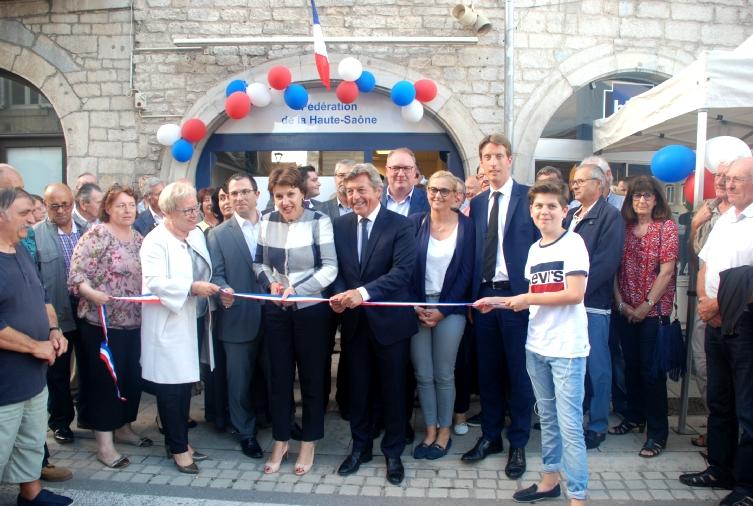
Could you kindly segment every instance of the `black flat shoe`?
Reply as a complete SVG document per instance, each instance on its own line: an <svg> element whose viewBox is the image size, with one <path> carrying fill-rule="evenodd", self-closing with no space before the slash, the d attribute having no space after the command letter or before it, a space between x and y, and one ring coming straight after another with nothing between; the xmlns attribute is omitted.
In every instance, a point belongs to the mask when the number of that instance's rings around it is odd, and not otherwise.
<svg viewBox="0 0 753 506"><path fill-rule="evenodd" d="M243 454L251 458L258 459L263 458L263 452L259 444L255 438L251 437L240 442L241 449Z"/></svg>
<svg viewBox="0 0 753 506"><path fill-rule="evenodd" d="M444 457L448 452L452 445L452 439L450 438L444 448L435 442L429 448L427 454L425 458L429 460L435 460Z"/></svg>
<svg viewBox="0 0 753 506"><path fill-rule="evenodd" d="M390 484L395 485L400 485L404 478L404 468L400 458L398 457L386 457L386 464L387 470L386 474L387 480Z"/></svg>
<svg viewBox="0 0 753 506"><path fill-rule="evenodd" d="M360 464L369 462L373 459L372 450L362 452L354 451L342 462L337 471L338 475L345 476L355 473L360 468Z"/></svg>
<svg viewBox="0 0 753 506"><path fill-rule="evenodd" d="M465 453L461 458L462 461L467 462L476 462L485 459L488 455L500 453L503 451L503 444L501 440L497 441L491 441L481 437L472 449Z"/></svg>
<svg viewBox="0 0 753 506"><path fill-rule="evenodd" d="M560 497L561 493L561 489L559 484L549 491L543 492L538 492L537 484L534 484L529 487L518 491L513 494L513 501L521 503L527 503L556 498Z"/></svg>
<svg viewBox="0 0 753 506"><path fill-rule="evenodd" d="M585 443L587 449L595 449L599 448L600 444L606 439L606 433L599 433L591 430L587 430L584 435Z"/></svg>
<svg viewBox="0 0 753 506"><path fill-rule="evenodd" d="M507 463L505 467L505 473L509 479L517 479L521 477L526 470L526 465L525 448L510 448Z"/></svg>
<svg viewBox="0 0 753 506"><path fill-rule="evenodd" d="M723 498L719 504L721 506L753 506L753 497L737 491L734 491L729 494Z"/></svg>
<svg viewBox="0 0 753 506"><path fill-rule="evenodd" d="M716 488L726 489L730 490L734 488L734 481L732 477L728 476L718 476L711 471L709 467L702 472L681 474L679 477L679 481L685 485L693 487Z"/></svg>
<svg viewBox="0 0 753 506"><path fill-rule="evenodd" d="M423 459L427 458L427 454L430 446L423 442L414 448L413 455L413 459Z"/></svg>
<svg viewBox="0 0 753 506"><path fill-rule="evenodd" d="M193 462L190 464L186 466L182 466L175 462L175 465L177 469L180 473L187 474L192 474L194 475L199 473L199 469L195 462Z"/></svg>

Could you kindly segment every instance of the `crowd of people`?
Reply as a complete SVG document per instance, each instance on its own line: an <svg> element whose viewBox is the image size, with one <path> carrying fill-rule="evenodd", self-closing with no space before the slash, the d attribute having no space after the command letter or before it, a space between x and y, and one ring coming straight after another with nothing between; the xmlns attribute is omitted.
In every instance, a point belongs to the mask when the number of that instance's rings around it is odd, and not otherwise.
<svg viewBox="0 0 753 506"><path fill-rule="evenodd" d="M530 502L561 495L560 472L565 471L570 504L586 503L588 487L587 449L598 448L608 435L647 432L639 456L657 458L668 445L667 372L656 369L659 331L673 313L679 237L662 185L649 175L632 178L623 196L615 193L609 164L591 156L573 169L569 186L553 166L540 170L531 188L512 179L512 146L502 134L491 134L480 141L478 173L464 181L443 170L424 180L412 151L401 147L388 153L384 181L373 165L343 159L333 168L337 192L328 200L316 200L320 186L315 167L277 168L268 176L269 208L259 210L257 181L246 173L233 174L221 187L196 190L187 179L166 184L154 176L141 178L138 190L117 183L102 191L92 173L80 176L73 190L61 182L48 185L41 200L23 191L23 180L12 167L0 164L0 279L5 289L0 297L0 417L12 431L0 431L0 474L2 481L20 484L18 504L67 504L66 499L41 488L39 479L67 480L71 473L48 462L45 424L59 444L74 442L73 421L96 435L96 458L106 467L118 470L130 465L121 445L150 446L155 442L133 431L142 391L155 395L166 455L181 473L197 474L206 456L189 444L190 400L196 384L203 381L206 421L219 431L233 431L246 457L265 458L256 433L270 423L274 442L263 469L268 474L280 472L292 438L302 441L292 472L300 476L311 471L331 392L331 358L339 331L340 355L334 396L342 417L350 422L352 447L336 473L349 476L373 458L373 442L380 435L388 482L397 485L405 478L402 456L407 445L415 459L441 459L475 421L482 435L460 459L468 465L504 450L503 431L509 443L505 474L516 480L527 470L526 448L533 429L541 430L543 473L539 482L514 493L515 501ZM728 161L717 174L717 199L702 207L691 225L693 245L700 256L698 325L691 329L696 369L709 409L708 434L695 441L708 447L709 469L679 477L687 485L735 488L722 504L753 500L753 430L746 379L753 325L749 312L753 259L753 157ZM415 445L412 418L417 391L425 429L424 438ZM480 395L481 413L466 418L472 392ZM293 393L296 374L301 386L300 424ZM76 391L71 388L71 353L75 353ZM608 427L610 409L622 416L619 425ZM748 267L743 275L725 275L728 269Z"/></svg>

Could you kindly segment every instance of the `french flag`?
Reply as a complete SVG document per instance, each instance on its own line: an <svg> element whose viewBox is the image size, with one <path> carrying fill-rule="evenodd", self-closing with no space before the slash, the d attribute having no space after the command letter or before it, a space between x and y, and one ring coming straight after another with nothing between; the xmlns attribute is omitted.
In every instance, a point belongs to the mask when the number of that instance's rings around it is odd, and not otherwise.
<svg viewBox="0 0 753 506"><path fill-rule="evenodd" d="M116 373L115 362L109 347L109 342L107 330L107 319L105 306L99 306L98 310L100 322L102 326L103 338L100 344L99 357L103 361L105 366L114 382L115 392L118 399L125 402L127 399L121 395L118 384L117 371Z"/></svg>
<svg viewBox="0 0 753 506"><path fill-rule="evenodd" d="M321 28L317 11L314 0L311 0L311 4L313 16L313 33L315 60L318 73L321 80L327 90L330 90L330 67L325 44L323 34Z"/></svg>

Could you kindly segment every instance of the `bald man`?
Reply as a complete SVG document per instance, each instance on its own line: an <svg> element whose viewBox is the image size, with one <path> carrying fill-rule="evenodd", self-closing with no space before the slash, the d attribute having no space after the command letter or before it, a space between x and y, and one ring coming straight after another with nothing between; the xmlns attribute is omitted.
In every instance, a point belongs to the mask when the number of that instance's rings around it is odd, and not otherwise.
<svg viewBox="0 0 753 506"><path fill-rule="evenodd" d="M0 188L24 188L24 182L22 177L18 171L12 166L4 163L0 163Z"/></svg>
<svg viewBox="0 0 753 506"><path fill-rule="evenodd" d="M67 185L58 183L50 185L44 190L44 199L48 214L47 219L34 226L37 254L43 283L57 315L59 325L66 339L73 345L78 342L78 331L76 321L74 316L78 301L70 296L67 286L67 281L71 257L76 244L85 231L88 224L77 225L72 218L74 199L73 193ZM57 442L63 444L73 442L74 436L70 426L74 416L74 408L70 390L70 380L71 348L48 369L49 415L48 424Z"/></svg>

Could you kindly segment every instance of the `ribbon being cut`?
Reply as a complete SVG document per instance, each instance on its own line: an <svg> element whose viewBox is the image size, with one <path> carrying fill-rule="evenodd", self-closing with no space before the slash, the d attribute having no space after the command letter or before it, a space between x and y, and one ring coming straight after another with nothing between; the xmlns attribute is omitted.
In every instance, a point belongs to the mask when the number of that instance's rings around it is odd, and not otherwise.
<svg viewBox="0 0 753 506"><path fill-rule="evenodd" d="M117 371L109 346L107 328L106 306L99 306L99 316L102 327L103 337L100 347L100 358L105 364L115 385L117 397L125 402L126 398L122 397L118 386ZM362 306L381 307L427 306L435 307L472 306L473 302L434 302L430 303L414 301L405 302L383 301L369 301L361 303ZM149 294L138 296L132 296L126 297L112 296L111 299L126 302L147 304L160 302L159 297ZM233 297L262 301L282 301L282 296L269 294L255 293L233 293ZM328 298L293 295L286 298L286 302L302 302L329 303Z"/></svg>

